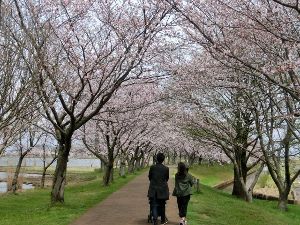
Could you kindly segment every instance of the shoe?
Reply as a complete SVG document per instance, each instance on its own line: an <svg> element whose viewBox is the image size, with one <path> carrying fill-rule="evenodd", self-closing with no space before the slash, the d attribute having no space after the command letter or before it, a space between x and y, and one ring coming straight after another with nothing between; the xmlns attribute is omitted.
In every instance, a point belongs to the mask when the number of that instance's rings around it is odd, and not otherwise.
<svg viewBox="0 0 300 225"><path fill-rule="evenodd" d="M167 216L164 221L161 221L161 224L167 224L168 222Z"/></svg>
<svg viewBox="0 0 300 225"><path fill-rule="evenodd" d="M153 225L158 225L158 224L157 220L154 220L153 223Z"/></svg>
<svg viewBox="0 0 300 225"><path fill-rule="evenodd" d="M181 220L179 224L180 225L185 225L184 220Z"/></svg>

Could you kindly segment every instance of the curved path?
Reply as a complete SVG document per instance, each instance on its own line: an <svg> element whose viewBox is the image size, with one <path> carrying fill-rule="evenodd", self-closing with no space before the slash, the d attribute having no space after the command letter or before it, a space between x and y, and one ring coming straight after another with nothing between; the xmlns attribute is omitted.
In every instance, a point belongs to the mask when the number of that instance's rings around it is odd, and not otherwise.
<svg viewBox="0 0 300 225"><path fill-rule="evenodd" d="M83 215L79 218L69 225L147 225L147 219L149 212L149 206L147 197L147 193L149 181L148 182L147 175L149 173L144 173L133 180L116 192L111 195L100 203L94 207L90 209ZM169 220L168 224L173 225L177 225L178 223L177 206L176 199L170 195L170 199L167 203L166 210L166 214ZM173 180L171 179L169 182L170 193L173 189Z"/></svg>

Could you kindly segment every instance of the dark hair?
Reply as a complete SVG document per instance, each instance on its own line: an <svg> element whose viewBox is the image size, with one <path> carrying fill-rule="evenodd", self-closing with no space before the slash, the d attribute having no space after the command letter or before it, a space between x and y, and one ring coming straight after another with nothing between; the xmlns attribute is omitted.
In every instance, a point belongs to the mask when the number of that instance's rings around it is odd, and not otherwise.
<svg viewBox="0 0 300 225"><path fill-rule="evenodd" d="M188 170L187 166L184 164L186 163L180 162L178 164L178 175L183 176L185 176L187 174Z"/></svg>
<svg viewBox="0 0 300 225"><path fill-rule="evenodd" d="M158 153L156 157L158 163L162 163L164 161L165 157L163 153Z"/></svg>

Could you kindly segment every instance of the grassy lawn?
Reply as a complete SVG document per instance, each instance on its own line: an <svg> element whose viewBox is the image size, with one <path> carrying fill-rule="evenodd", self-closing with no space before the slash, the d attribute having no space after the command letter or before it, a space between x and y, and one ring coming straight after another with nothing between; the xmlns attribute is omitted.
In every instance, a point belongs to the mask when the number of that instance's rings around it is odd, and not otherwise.
<svg viewBox="0 0 300 225"><path fill-rule="evenodd" d="M209 186L213 186L223 182L229 180L233 179L233 169L232 165L225 165L221 166L221 165L216 164L214 165L200 165L194 166L190 169L190 173L194 176L200 179L200 183Z"/></svg>
<svg viewBox="0 0 300 225"><path fill-rule="evenodd" d="M233 178L232 166L228 165L224 166L216 165L211 166L203 165L191 168L191 173L200 179L201 187L201 193L192 196L188 211L189 225L267 225L300 225L300 205L289 205L289 212L280 212L277 208L277 201L272 201L258 200L254 199L253 203L247 203L242 200L232 196L228 193L210 188L213 186L220 183L225 180L229 180Z"/></svg>
<svg viewBox="0 0 300 225"><path fill-rule="evenodd" d="M114 183L108 187L103 187L101 183L101 174L95 172L94 176L98 179L91 181L89 181L75 185L70 185L66 187L65 194L65 204L52 207L49 206L50 200L50 188L44 189L45 190L40 189L24 192L17 195L8 194L0 196L0 224L3 225L66 225L82 214L89 208L101 201L138 175L142 173L142 171L132 175L129 175L125 178L120 178L116 174ZM87 177L93 176L90 172L86 173ZM84 172L79 175L82 177Z"/></svg>
<svg viewBox="0 0 300 225"><path fill-rule="evenodd" d="M210 187L202 185L201 188L201 193L192 196L188 211L189 225L262 225L300 225L300 205L289 205L289 212L280 212L277 208L277 202L271 201L257 200L255 199L253 203L246 203L246 202L221 191L214 190Z"/></svg>

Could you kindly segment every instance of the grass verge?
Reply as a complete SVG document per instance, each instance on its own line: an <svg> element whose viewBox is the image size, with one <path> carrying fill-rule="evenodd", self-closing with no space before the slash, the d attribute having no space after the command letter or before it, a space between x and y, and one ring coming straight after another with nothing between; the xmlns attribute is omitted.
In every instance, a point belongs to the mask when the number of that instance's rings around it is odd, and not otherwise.
<svg viewBox="0 0 300 225"><path fill-rule="evenodd" d="M201 193L192 196L188 211L189 225L266 225L300 225L300 205L289 205L289 209L288 212L280 212L277 208L277 201L255 200L251 203L248 203L229 194L224 192L215 190L210 187L202 185L201 188Z"/></svg>
<svg viewBox="0 0 300 225"><path fill-rule="evenodd" d="M120 188L138 175L144 171L141 171L134 174L126 176L126 178L116 176L115 182L108 187L104 187L101 183L101 174L96 174L98 175L96 180L86 182L75 185L70 185L66 187L65 194L65 204L61 204L51 207L50 206L50 189L40 189L29 191L16 195L8 194L0 196L0 225L32 225L36 224L43 225L66 225L81 215L89 208L100 202L112 193ZM89 172L88 176L92 176Z"/></svg>
<svg viewBox="0 0 300 225"><path fill-rule="evenodd" d="M277 207L277 201L272 201L260 200L254 199L252 203L248 203L225 192L216 190L210 187L227 180L233 179L233 170L231 165L222 166L218 165L209 166L205 165L202 165L191 168L191 173L200 179L201 187L201 193L192 195L192 196L188 211L189 225L270 225L300 225L300 205L289 205L289 209L288 212L280 212Z"/></svg>
<svg viewBox="0 0 300 225"><path fill-rule="evenodd" d="M190 170L190 173L194 176L200 179L200 183L209 186L213 186L225 181L233 179L233 166L231 165L217 165L219 164L209 165L204 164L202 165L193 166Z"/></svg>

